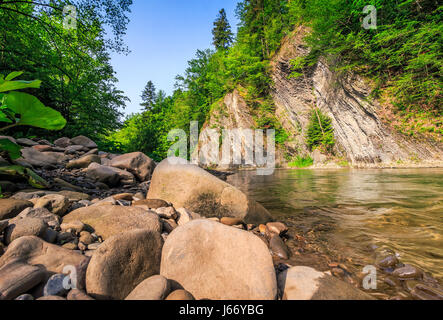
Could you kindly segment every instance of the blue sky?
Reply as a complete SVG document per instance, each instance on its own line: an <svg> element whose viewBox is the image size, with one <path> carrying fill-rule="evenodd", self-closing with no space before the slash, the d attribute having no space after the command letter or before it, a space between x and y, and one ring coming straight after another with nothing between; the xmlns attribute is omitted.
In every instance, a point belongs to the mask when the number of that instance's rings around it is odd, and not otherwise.
<svg viewBox="0 0 443 320"><path fill-rule="evenodd" d="M182 74L187 66L187 61L194 57L197 49L205 49L211 47L213 23L217 16L220 9L225 8L230 23L235 33L237 22L235 15L235 10L238 0L135 0L129 17L130 21L125 39L125 43L132 52L128 55L111 54L112 64L119 80L118 87L131 99L124 112L128 114L140 111L140 95L147 81L152 80L157 88L164 90L168 95L172 93L176 74Z"/></svg>

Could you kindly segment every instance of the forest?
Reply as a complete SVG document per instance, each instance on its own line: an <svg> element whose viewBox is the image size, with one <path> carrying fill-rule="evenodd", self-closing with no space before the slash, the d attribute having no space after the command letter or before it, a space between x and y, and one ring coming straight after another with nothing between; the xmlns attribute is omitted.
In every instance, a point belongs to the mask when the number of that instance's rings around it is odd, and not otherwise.
<svg viewBox="0 0 443 320"><path fill-rule="evenodd" d="M118 152L142 151L157 161L164 159L172 142L166 140L169 130L179 128L189 132L189 121L197 120L202 125L227 93L237 89L256 113L257 129L272 128L276 130L277 143L283 143L288 135L275 117L271 91L270 61L279 48L283 39L290 36L296 27L302 25L311 30L305 40L311 49L309 56L293 61L293 77L298 77L322 57L338 72L354 71L371 80L374 86L373 95L385 103L395 115L397 129L408 136L422 131L441 139L442 101L442 5L433 0L354 0L239 0L236 12L239 21L238 32L234 35L223 8L212 25L213 43L198 50L185 71L175 78L175 91L169 96L148 79L144 91L140 93L143 99L142 112L123 117L123 111L128 99L117 87L117 81L109 56L110 52L128 53L124 37L130 14L132 0L50 1L0 1L0 66L1 82L12 72L21 72L17 80L39 80L39 85L24 88L24 92L32 94L45 106L59 112L67 123L61 127L51 128L46 126L10 125L21 117L18 111L4 122L2 133L19 138L41 136L49 139L65 136L85 135L95 140L103 150ZM362 28L363 10L369 4L379 9L377 29L367 30ZM62 10L67 4L77 7L78 24L75 32L62 26L67 13ZM319 137L314 124L307 140L311 147L334 144L332 137ZM2 111L9 108L3 94Z"/></svg>

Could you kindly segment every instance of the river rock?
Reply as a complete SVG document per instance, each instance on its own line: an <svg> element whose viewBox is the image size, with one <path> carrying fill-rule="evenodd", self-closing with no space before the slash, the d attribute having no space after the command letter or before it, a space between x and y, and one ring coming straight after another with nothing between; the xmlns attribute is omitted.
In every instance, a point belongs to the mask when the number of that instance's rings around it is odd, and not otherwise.
<svg viewBox="0 0 443 320"><path fill-rule="evenodd" d="M92 206L75 210L63 218L63 223L68 223L74 221L80 221L94 229L96 234L106 239L124 232L136 229L148 229L152 231L161 232L161 224L158 215L153 212L146 211L140 208L108 205L110 206Z"/></svg>
<svg viewBox="0 0 443 320"><path fill-rule="evenodd" d="M62 154L51 152L41 152L33 148L25 148L20 151L24 160L36 167L50 168L53 167L59 163L66 160L65 156Z"/></svg>
<svg viewBox="0 0 443 320"><path fill-rule="evenodd" d="M64 281L68 283L69 285L69 281L65 281L66 275L62 274L56 274L52 276L51 276L44 287L44 288L43 292L44 296L59 296L63 297L66 296L69 291L70 290L65 288Z"/></svg>
<svg viewBox="0 0 443 320"><path fill-rule="evenodd" d="M89 149L81 145L72 145L67 147L66 146L64 153L67 155L74 155L81 152L86 151Z"/></svg>
<svg viewBox="0 0 443 320"><path fill-rule="evenodd" d="M66 301L66 298L65 298L58 296L44 296L37 299L39 301Z"/></svg>
<svg viewBox="0 0 443 320"><path fill-rule="evenodd" d="M73 289L68 293L67 298L67 300L70 301L89 301L96 300L91 297L87 295L84 291L77 289Z"/></svg>
<svg viewBox="0 0 443 320"><path fill-rule="evenodd" d="M271 238L269 244L272 254L281 259L285 260L289 259L290 255L290 251L289 249L284 242L278 235L274 234Z"/></svg>
<svg viewBox="0 0 443 320"><path fill-rule="evenodd" d="M421 279L423 274L420 270L413 266L408 264L404 266L394 270L393 275L401 280L414 279Z"/></svg>
<svg viewBox="0 0 443 320"><path fill-rule="evenodd" d="M86 176L96 181L104 183L111 187L117 186L120 182L123 184L131 184L135 183L135 177L129 172L116 168L108 166L104 166L96 163L91 163L86 171Z"/></svg>
<svg viewBox="0 0 443 320"><path fill-rule="evenodd" d="M47 209L54 214L59 216L63 216L67 211L70 205L69 199L65 197L65 196L57 194L51 194L43 197L37 200L34 206L34 208L45 208Z"/></svg>
<svg viewBox="0 0 443 320"><path fill-rule="evenodd" d="M0 268L0 300L10 300L14 299L33 288L43 281L45 276L45 269L39 266L32 266L24 263L14 262Z"/></svg>
<svg viewBox="0 0 443 320"><path fill-rule="evenodd" d="M71 202L76 202L84 200L90 200L91 197L89 195L82 192L71 191L67 190L63 190L56 193L59 195L61 195L67 198Z"/></svg>
<svg viewBox="0 0 443 320"><path fill-rule="evenodd" d="M14 300L18 301L31 301L35 300L33 296L29 294L25 294L21 295Z"/></svg>
<svg viewBox="0 0 443 320"><path fill-rule="evenodd" d="M28 201L23 200L9 199L0 199L0 220L11 219L15 217L25 209L29 207L33 207L33 203Z"/></svg>
<svg viewBox="0 0 443 320"><path fill-rule="evenodd" d="M141 181L147 181L151 179L151 175L155 168L155 162L143 153L139 152L132 153L126 154L113 158L111 161L111 166L122 169L126 170L132 173Z"/></svg>
<svg viewBox="0 0 443 320"><path fill-rule="evenodd" d="M93 255L87 271L86 282L88 294L97 299L112 299L123 300L144 280L153 275L159 274L160 268L160 264L163 241L159 232L148 230L133 230L111 238L105 241Z"/></svg>
<svg viewBox="0 0 443 320"><path fill-rule="evenodd" d="M146 207L150 209L154 209L154 210L159 208L168 207L170 206L169 203L163 200L155 199L143 199L145 200L140 200L133 202L132 206L142 206Z"/></svg>
<svg viewBox="0 0 443 320"><path fill-rule="evenodd" d="M58 147L65 148L71 145L72 144L70 139L66 137L64 137L59 139L58 139L54 141L54 145L56 145Z"/></svg>
<svg viewBox="0 0 443 320"><path fill-rule="evenodd" d="M80 236L79 241L84 244L87 245L89 245L93 243L94 242L94 238L92 237L91 233L90 233L86 231L82 231L80 234Z"/></svg>
<svg viewBox="0 0 443 320"><path fill-rule="evenodd" d="M30 147L38 145L38 143L30 139L25 138L21 138L16 140L18 144L23 146Z"/></svg>
<svg viewBox="0 0 443 320"><path fill-rule="evenodd" d="M374 300L371 296L364 292L359 290L347 283L331 276L308 267L297 266L285 270L279 274L278 281L279 291L284 300Z"/></svg>
<svg viewBox="0 0 443 320"><path fill-rule="evenodd" d="M46 152L51 151L53 150L51 146L47 145L36 145L31 148L33 148L38 151L41 152Z"/></svg>
<svg viewBox="0 0 443 320"><path fill-rule="evenodd" d="M61 227L61 230L66 232L70 230L74 231L75 233L79 233L83 231L85 228L85 226L83 222L76 220L74 220L70 222L65 222L61 224L60 229Z"/></svg>
<svg viewBox="0 0 443 320"><path fill-rule="evenodd" d="M27 208L21 212L14 220L19 219L33 218L37 218L43 220L48 226L53 228L56 229L60 226L60 217L50 212L45 208Z"/></svg>
<svg viewBox="0 0 443 320"><path fill-rule="evenodd" d="M81 145L90 149L94 149L97 148L97 144L93 141L87 137L83 136L79 136L70 140L71 143L75 145Z"/></svg>
<svg viewBox="0 0 443 320"><path fill-rule="evenodd" d="M173 207L163 207L155 210L158 215L162 218L167 219L177 219L178 215L176 211Z"/></svg>
<svg viewBox="0 0 443 320"><path fill-rule="evenodd" d="M22 237L12 242L8 247L7 251L0 258L0 268L11 263L19 262L31 265L44 267L48 275L55 274L63 273L65 267L75 268L78 281L77 288L81 288L84 287L84 283L86 268L89 261L89 258L74 252L46 242L35 236L28 236L26 237Z"/></svg>
<svg viewBox="0 0 443 320"><path fill-rule="evenodd" d="M210 215L225 216L239 218L248 223L265 223L272 220L270 213L262 206L249 198L239 190L195 165L187 164L183 164L184 159L178 160L175 158L168 158L160 163L155 170L152 179L147 199L161 199L171 202L175 208L179 208L183 207L200 214L204 216ZM181 164L174 164L169 161L181 161Z"/></svg>
<svg viewBox="0 0 443 320"><path fill-rule="evenodd" d="M9 224L8 220L1 220L0 223L0 233L4 231L7 227Z"/></svg>
<svg viewBox="0 0 443 320"><path fill-rule="evenodd" d="M179 226L180 226L184 225L193 220L196 220L201 219L201 216L198 214L190 211L184 208L180 208L176 210L178 214L177 222Z"/></svg>
<svg viewBox="0 0 443 320"><path fill-rule="evenodd" d="M5 231L5 243L8 244L19 238L26 236L36 236L41 238L44 236L48 226L42 219L34 218L27 218L23 219L18 219L13 221L9 223L9 225Z"/></svg>
<svg viewBox="0 0 443 320"><path fill-rule="evenodd" d="M69 169L75 169L86 168L92 163L96 163L101 164L101 158L97 155L91 154L93 155L86 155L80 158L75 160L71 160L67 165L66 168Z"/></svg>
<svg viewBox="0 0 443 320"><path fill-rule="evenodd" d="M176 290L169 294L165 300L174 301L191 301L195 300L195 299L191 293L185 290L179 289L181 290Z"/></svg>
<svg viewBox="0 0 443 320"><path fill-rule="evenodd" d="M141 283L127 296L125 300L132 300L132 301L136 300L147 301L152 300L156 301L163 300L167 297L170 292L170 284L167 279L160 275L156 275L149 278L145 280Z"/></svg>
<svg viewBox="0 0 443 320"><path fill-rule="evenodd" d="M267 247L260 239L250 233L223 225L219 223L207 220L194 220L174 230L167 239L162 253L161 274L168 279L176 281L188 291L197 299L228 300L272 300L276 298L277 290L275 273L273 263Z"/></svg>
<svg viewBox="0 0 443 320"><path fill-rule="evenodd" d="M221 223L228 226L234 226L238 225L243 224L243 220L238 218L224 217L223 216L220 220Z"/></svg>
<svg viewBox="0 0 443 320"><path fill-rule="evenodd" d="M279 236L281 236L287 233L288 231L288 227L284 224L280 222L270 222L266 224L266 226L269 231L270 232L275 234Z"/></svg>

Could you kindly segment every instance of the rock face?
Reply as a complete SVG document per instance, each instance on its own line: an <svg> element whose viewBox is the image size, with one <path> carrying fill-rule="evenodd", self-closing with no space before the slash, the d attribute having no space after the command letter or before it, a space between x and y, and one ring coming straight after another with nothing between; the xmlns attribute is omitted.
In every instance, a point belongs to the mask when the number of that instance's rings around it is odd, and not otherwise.
<svg viewBox="0 0 443 320"><path fill-rule="evenodd" d="M0 199L0 220L10 219L15 217L25 209L29 207L33 207L33 203L28 201L23 200L9 199Z"/></svg>
<svg viewBox="0 0 443 320"><path fill-rule="evenodd" d="M108 205L109 206L95 206L77 209L63 218L63 223L69 223L75 221L80 221L94 229L96 233L106 239L124 232L136 229L148 229L152 231L161 232L161 224L158 217L155 213L144 210L140 208Z"/></svg>
<svg viewBox="0 0 443 320"><path fill-rule="evenodd" d="M329 66L321 60L307 71L305 77L295 78L287 77L292 73L290 64L291 60L307 55L310 50L302 40L306 33L306 29L302 27L296 31L295 36L289 36L284 42L280 51L272 60L272 79L274 83L272 95L276 106L276 116L288 132L295 133L294 138L297 144L291 147L308 152L304 141L312 108L316 106L324 113L331 117L336 140L336 152L345 157L353 164L365 164L390 163L399 160L408 160L413 156L424 160L433 158L443 153L442 146L434 146L423 141L417 142L410 138L401 137L383 123L381 116L382 109L377 101L369 99L372 89L363 79L356 75L352 74L341 76L331 70Z"/></svg>
<svg viewBox="0 0 443 320"><path fill-rule="evenodd" d="M238 189L219 179L197 166L188 164L170 164L170 159L166 159L159 164L154 173L148 195L148 199L161 199L171 202L177 208L183 207L198 213L203 216L211 215L228 216L240 218L247 223L264 223L272 220L270 213L261 205L250 199Z"/></svg>
<svg viewBox="0 0 443 320"><path fill-rule="evenodd" d="M336 278L308 267L292 267L279 274L278 279L278 284L280 293L284 300L373 300L372 297L364 292L357 289L347 283Z"/></svg>
<svg viewBox="0 0 443 320"><path fill-rule="evenodd" d="M160 264L163 241L159 232L155 232L148 230L134 230L111 238L104 242L94 254L88 267L86 278L86 285L88 294L97 299L116 299L123 300L144 280L151 276L159 273L160 269Z"/></svg>
<svg viewBox="0 0 443 320"><path fill-rule="evenodd" d="M131 153L118 156L111 160L111 166L122 169L126 170L132 173L141 181L146 181L151 179L152 172L154 171L155 165L154 161L141 152L134 152L136 153Z"/></svg>
<svg viewBox="0 0 443 320"><path fill-rule="evenodd" d="M277 295L277 289L276 278L273 263L267 247L259 238L250 233L207 220L196 220L174 230L167 239L163 249L161 267L161 274L166 278L177 282L197 299L226 300L274 300Z"/></svg>

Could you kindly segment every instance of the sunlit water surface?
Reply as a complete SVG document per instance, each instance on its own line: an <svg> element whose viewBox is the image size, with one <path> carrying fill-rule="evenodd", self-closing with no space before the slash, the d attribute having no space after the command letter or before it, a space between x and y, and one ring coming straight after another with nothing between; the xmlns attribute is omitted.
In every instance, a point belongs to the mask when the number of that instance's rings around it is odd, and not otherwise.
<svg viewBox="0 0 443 320"><path fill-rule="evenodd" d="M299 233L306 234L312 231L320 231L317 242L318 246L325 252L336 257L345 257L359 265L370 264L374 261L369 248L374 245L388 247L396 252L403 263L411 263L432 274L441 281L443 276L443 169L351 170L278 170L271 176L258 176L255 171L242 171L228 178L228 182L234 185L265 206L277 220L288 223L295 234Z"/></svg>

